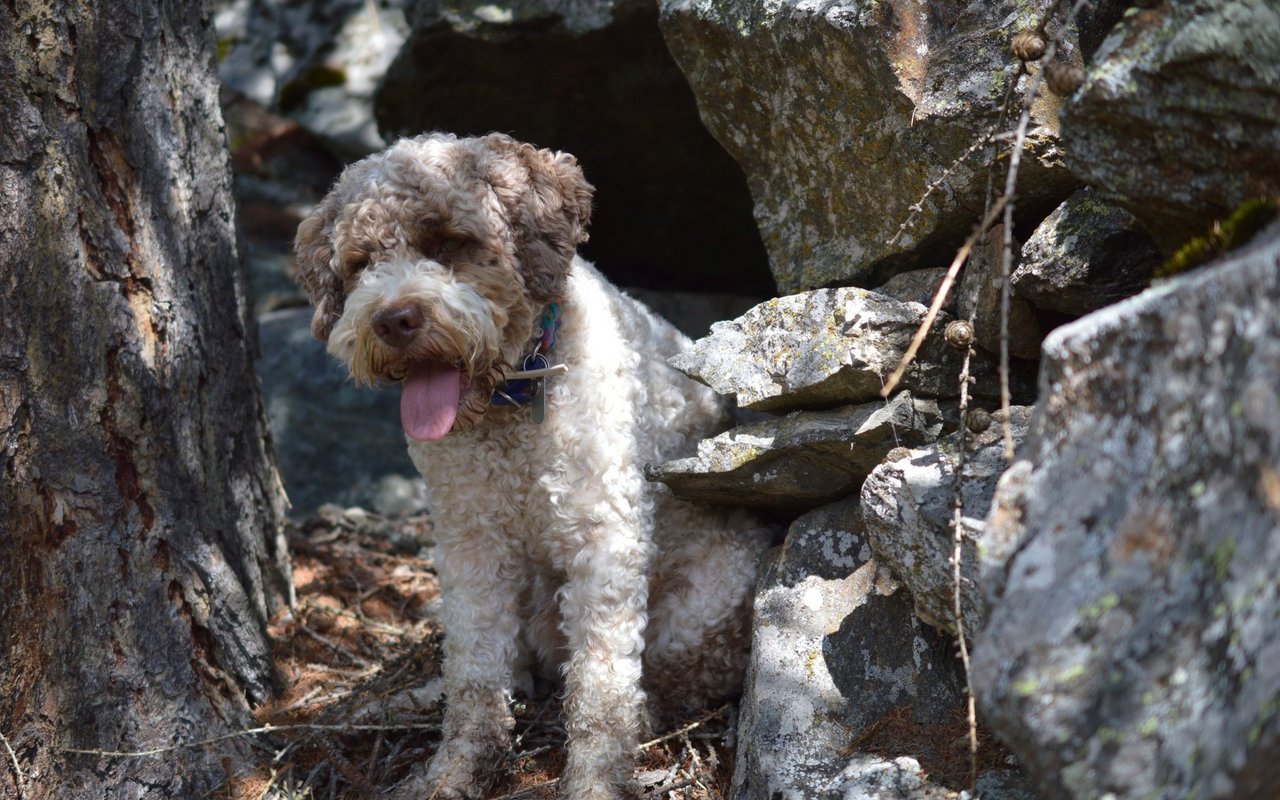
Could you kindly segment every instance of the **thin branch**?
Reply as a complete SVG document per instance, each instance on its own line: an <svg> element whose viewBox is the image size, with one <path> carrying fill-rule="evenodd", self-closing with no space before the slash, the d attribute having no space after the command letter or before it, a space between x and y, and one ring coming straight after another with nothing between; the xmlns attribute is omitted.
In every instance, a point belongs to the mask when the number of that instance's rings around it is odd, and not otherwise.
<svg viewBox="0 0 1280 800"><path fill-rule="evenodd" d="M721 715L725 712L728 706L722 706L709 712L699 719L679 729L639 745L639 750L645 750L653 746L674 738L683 736L701 726Z"/></svg>
<svg viewBox="0 0 1280 800"><path fill-rule="evenodd" d="M895 389L918 352L930 330L955 281L956 277L979 239L984 235L1007 202L1007 196L997 199L977 227L966 240L956 254L927 312L900 363L886 381L881 391L882 397L887 397Z"/></svg>
<svg viewBox="0 0 1280 800"><path fill-rule="evenodd" d="M513 800L516 798L524 797L532 793L543 789L557 786L560 781L560 778L553 778L548 780L522 787L510 793L494 799L495 800Z"/></svg>
<svg viewBox="0 0 1280 800"><path fill-rule="evenodd" d="M978 741L975 698L972 681L968 648L965 630L962 605L962 575L964 531L963 526L963 512L964 506L963 487L965 458L967 450L968 427L966 418L969 399L969 367L974 350L971 346L966 348L959 379L960 384L958 450L953 486L953 537L954 547L952 559L953 575L953 613L956 626L956 637L963 668L966 690L970 774L969 779L970 788L976 787ZM970 323L974 320L971 314Z"/></svg>
<svg viewBox="0 0 1280 800"><path fill-rule="evenodd" d="M23 772L15 752L10 744L9 740L0 731L0 740L9 756L16 776L16 784L18 789L20 800L26 800L27 796L25 788L26 782L26 777Z"/></svg>
<svg viewBox="0 0 1280 800"><path fill-rule="evenodd" d="M1005 205L1003 222L1004 226L1001 271L1000 368L999 367L1001 409L1003 413L1002 426L1005 459L1010 462L1014 459L1014 448L1010 408L1008 329L1010 302L1010 277L1013 256L1012 248L1013 215L1016 199L1016 183L1022 154L1035 100L1048 68L1053 62L1059 46L1061 29L1050 37L1044 53L1040 60L1041 69L1032 74L1010 152L1009 164L1004 191ZM1046 7L1037 29L1044 30L1061 1L1055 0ZM1077 16L1090 0L1076 0L1067 16L1068 22Z"/></svg>
<svg viewBox="0 0 1280 800"><path fill-rule="evenodd" d="M50 749L69 754L95 755L100 757L127 758L148 757L182 750L202 747L237 738L294 730L326 731L337 732L427 730L438 731L440 727L439 723L373 725L367 724L332 724L297 723L293 724L274 725L270 724L254 728L237 731L196 741L137 751L116 751L55 747Z"/></svg>
<svg viewBox="0 0 1280 800"><path fill-rule="evenodd" d="M886 246L892 247L915 220L916 215L922 212L924 203L934 190L947 181L957 168L980 148L990 143L996 131L997 126L993 124L982 134L959 156L948 166L938 178L928 184L924 192L914 204L908 208L908 214L890 240L886 241Z"/></svg>

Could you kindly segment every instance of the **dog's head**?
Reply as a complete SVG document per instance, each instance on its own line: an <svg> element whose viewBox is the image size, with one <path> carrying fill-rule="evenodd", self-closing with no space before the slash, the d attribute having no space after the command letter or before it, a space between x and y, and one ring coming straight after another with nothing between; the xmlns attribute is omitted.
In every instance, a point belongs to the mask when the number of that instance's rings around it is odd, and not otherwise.
<svg viewBox="0 0 1280 800"><path fill-rule="evenodd" d="M403 380L402 420L410 437L426 441L473 425L487 409L494 388L524 355L542 309L561 295L577 246L586 240L593 192L572 156L539 149L499 134L463 139L444 134L432 134L404 140L347 168L315 211L300 224L295 243L297 274L315 306L311 331L347 366L357 381Z"/></svg>

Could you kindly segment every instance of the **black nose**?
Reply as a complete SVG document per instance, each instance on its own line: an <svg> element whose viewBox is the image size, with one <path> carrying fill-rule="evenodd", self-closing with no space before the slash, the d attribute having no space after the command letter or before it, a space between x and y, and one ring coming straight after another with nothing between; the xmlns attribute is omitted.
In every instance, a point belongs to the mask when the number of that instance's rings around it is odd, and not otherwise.
<svg viewBox="0 0 1280 800"><path fill-rule="evenodd" d="M372 327L377 336L389 345L399 348L405 347L411 343L423 325L423 316L421 310L415 305L391 306L378 311L372 319Z"/></svg>

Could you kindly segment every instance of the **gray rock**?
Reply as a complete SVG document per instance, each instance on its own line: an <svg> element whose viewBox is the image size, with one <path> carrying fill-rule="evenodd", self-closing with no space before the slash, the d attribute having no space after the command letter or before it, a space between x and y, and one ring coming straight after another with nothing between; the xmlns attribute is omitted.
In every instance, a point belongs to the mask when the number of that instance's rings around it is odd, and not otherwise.
<svg viewBox="0 0 1280 800"><path fill-rule="evenodd" d="M374 92L409 31L405 13L413 0L381 0L376 5L365 0L327 0L304 3L282 3L277 0L218 0L215 21L224 56L218 67L223 83L264 106L282 110L346 157L356 158L386 146L373 119Z"/></svg>
<svg viewBox="0 0 1280 800"><path fill-rule="evenodd" d="M957 792L932 780L917 759L910 756L887 757L879 755L860 754L853 757L832 782L831 796L846 800L968 800L972 797L982 800L1038 800L1038 796L1027 785L1026 777L1018 770L991 770L978 776L973 794L967 791Z"/></svg>
<svg viewBox="0 0 1280 800"><path fill-rule="evenodd" d="M831 783L833 789L832 796L847 800L882 800L887 797L896 800L949 800L955 797L955 792L931 783L926 776L918 760L907 755L891 759L880 755L859 754L853 757Z"/></svg>
<svg viewBox="0 0 1280 800"><path fill-rule="evenodd" d="M1274 798L1280 770L1280 583L1280 297L1280 225L1272 225L1253 243L1196 273L1188 274L1057 330L1046 341L1041 394L1025 455L1011 481L1002 483L989 527L1013 528L1007 537L1021 540L974 650L974 686L988 721L1012 747L1046 793L1053 797Z"/></svg>
<svg viewBox="0 0 1280 800"><path fill-rule="evenodd" d="M950 640L920 623L913 613L909 596L870 556L855 498L815 509L792 524L784 546L767 557L755 599L754 643L741 710L733 785L737 800L790 800L843 797L834 781L850 763L861 763L866 754L848 752L848 743L869 725L894 710L909 706L913 720L926 724L951 720L962 706L962 685Z"/></svg>
<svg viewBox="0 0 1280 800"><path fill-rule="evenodd" d="M828 407L839 404L865 402L877 398L885 380L897 366L926 313L926 307L856 288L819 290L768 300L734 320L715 324L710 335L695 342L694 347L670 360L672 365L723 394L734 397L740 407L764 411ZM944 343L943 330L950 316L940 315L900 386L920 396L957 397L961 354ZM972 361L971 374L978 380L972 390L980 397L998 397L999 385L993 359L981 354ZM1017 396L1029 396L1033 391L1026 373L1016 369L1011 379Z"/></svg>
<svg viewBox="0 0 1280 800"><path fill-rule="evenodd" d="M862 511L869 542L878 561L889 567L911 592L920 619L948 632L955 633L952 566L955 471L960 437L957 431L936 444L915 449L901 458L881 464L868 477L861 490ZM968 434L962 493L964 512L961 522L966 537L962 552L962 610L967 634L971 636L980 626L986 612L980 593L987 573L1001 568L1012 551L1009 543L988 544L982 533L998 478L1005 469L1002 414L998 411L985 431ZM1025 437L1031 410L1026 407L1010 408L1012 436L1019 445Z"/></svg>
<svg viewBox="0 0 1280 800"><path fill-rule="evenodd" d="M947 267L928 267L895 274L884 283L873 290L878 293L902 302L915 302L927 307L931 305L935 295L947 272ZM955 294L954 289L941 308L945 311L952 312L955 306Z"/></svg>
<svg viewBox="0 0 1280 800"><path fill-rule="evenodd" d="M1015 293L1039 308L1075 316L1080 316L1136 294L1146 287L1162 258L1155 243L1128 211L1100 199L1094 191L1086 189L1074 194L1045 219L1022 247L1021 260L1013 274L1011 284Z"/></svg>
<svg viewBox="0 0 1280 800"><path fill-rule="evenodd" d="M914 0L808 2L804 0L661 0L662 27L670 48L697 94L703 121L747 173L759 225L780 291L788 293L837 283L875 285L894 272L946 261L971 228L985 196L987 153L960 164L928 199L905 235L888 244L926 188L995 121L1016 64L1009 48L1010 38L1040 12L1036 5L1010 0L982 3L921 3ZM1059 163L1056 103L1037 103L1019 181L1019 204L1031 215L1043 215L1068 195L1075 184ZM1080 59L1073 32L1068 33L1066 58Z"/></svg>
<svg viewBox="0 0 1280 800"><path fill-rule="evenodd" d="M1010 294L1007 320L1003 316L1002 308L1003 238L1004 224L993 227L984 241L975 248L962 273L956 304L958 318L973 319L975 343L990 353L999 353L1001 336L1007 334L1009 355L1013 357L1032 360L1038 359L1040 343L1043 335L1033 309L1025 299ZM1012 243L1013 262L1010 271L1017 267L1018 249L1016 238Z"/></svg>
<svg viewBox="0 0 1280 800"><path fill-rule="evenodd" d="M1084 87L1062 107L1062 132L1068 167L1073 173L1128 208L1166 249L1176 247L1248 198L1280 193L1280 54L1280 9L1273 0L1205 0L1194 3L1164 3L1131 12L1100 47Z"/></svg>
<svg viewBox="0 0 1280 800"><path fill-rule="evenodd" d="M399 391L394 387L375 389L356 387L345 372L310 335L311 308L296 308L265 314L258 320L262 354L257 364L279 467L295 515L302 516L327 502L345 506L373 507L387 513L407 513L422 509L418 473L410 462L399 416Z"/></svg>
<svg viewBox="0 0 1280 800"><path fill-rule="evenodd" d="M418 4L411 35L387 73L376 99L375 114L385 136L410 135L426 130L447 130L463 135L503 131L525 141L575 154L596 192L590 237L582 253L619 285L770 296L776 293L763 245L752 221L750 197L742 171L700 123L693 93L672 58L658 28L656 3L637 0L425 0Z"/></svg>
<svg viewBox="0 0 1280 800"><path fill-rule="evenodd" d="M667 462L646 471L648 478L666 483L677 497L704 503L804 510L856 493L867 475L893 447L918 445L935 440L942 430L944 420L936 400L918 399L903 391L887 401L878 401L821 412L796 412L781 418L741 425L715 437L701 441L694 457Z"/></svg>

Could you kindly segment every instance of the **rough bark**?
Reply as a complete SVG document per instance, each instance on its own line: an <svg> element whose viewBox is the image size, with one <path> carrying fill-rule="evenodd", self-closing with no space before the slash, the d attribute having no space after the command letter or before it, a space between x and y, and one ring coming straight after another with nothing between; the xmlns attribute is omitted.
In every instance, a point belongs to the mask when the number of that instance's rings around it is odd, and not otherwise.
<svg viewBox="0 0 1280 800"><path fill-rule="evenodd" d="M207 4L137 0L0 0L0 346L0 673L0 730L12 745L26 780L15 793L16 771L7 757L0 761L0 796L38 798L200 798L224 783L242 739L145 758L116 758L68 753L68 749L139 750L208 738L246 724L249 704L270 694L274 683L265 624L289 591L287 556L280 528L283 504L251 360L253 333L233 221L229 164L217 97L211 20Z"/></svg>

